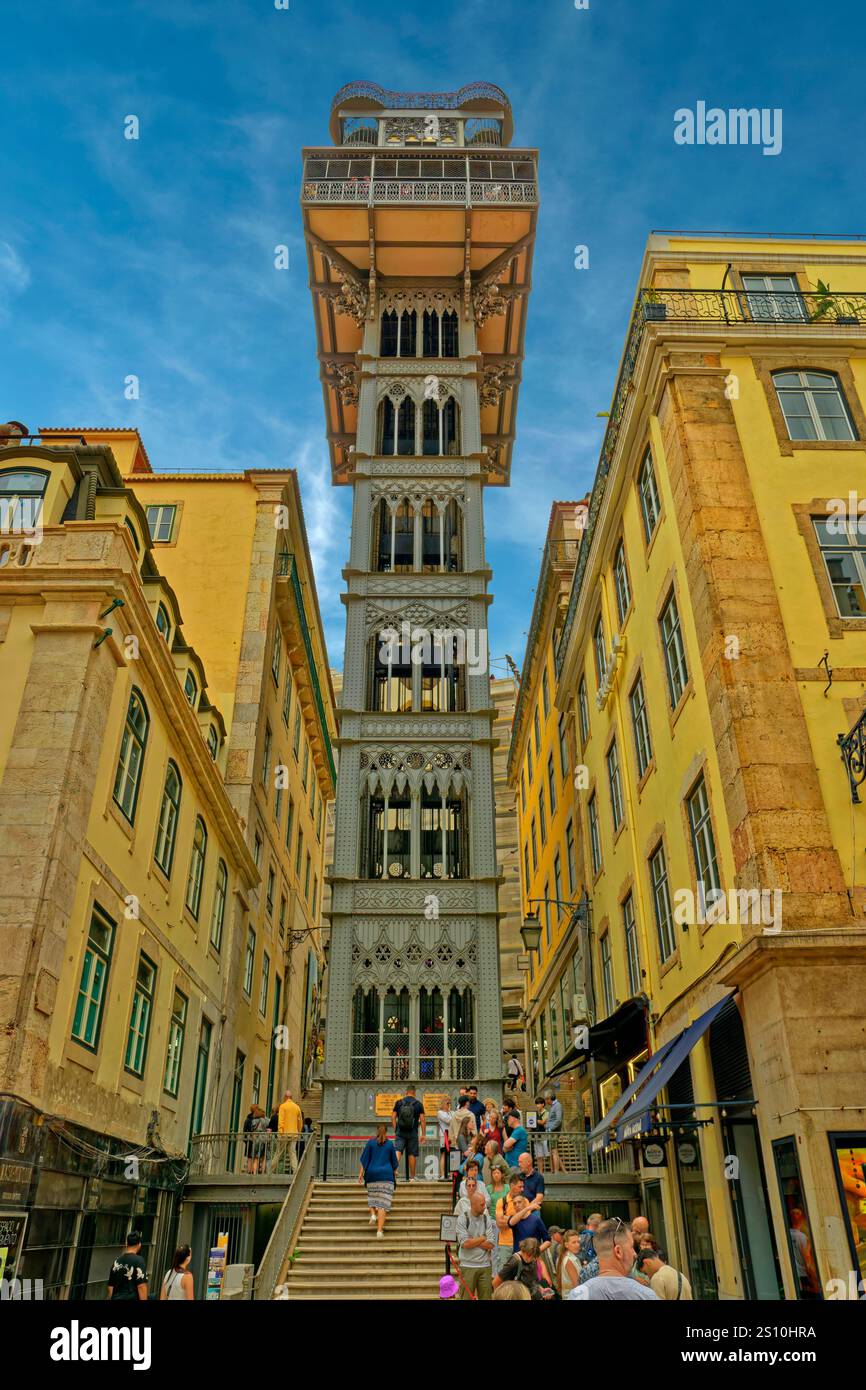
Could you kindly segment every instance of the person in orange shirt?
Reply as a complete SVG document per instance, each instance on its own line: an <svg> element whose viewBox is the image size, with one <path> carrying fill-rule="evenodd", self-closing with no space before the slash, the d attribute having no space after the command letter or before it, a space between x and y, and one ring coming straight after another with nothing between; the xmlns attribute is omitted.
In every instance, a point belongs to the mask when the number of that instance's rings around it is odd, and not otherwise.
<svg viewBox="0 0 866 1390"><path fill-rule="evenodd" d="M291 1092L286 1090L283 1101L279 1108L278 1121L278 1134L285 1136L296 1136L301 1134L303 1119L301 1109L293 1100ZM284 1167L284 1156L287 1151L292 1173L296 1172L298 1159L297 1148L297 1140L289 1137L283 1140L281 1157L283 1161L280 1166Z"/></svg>

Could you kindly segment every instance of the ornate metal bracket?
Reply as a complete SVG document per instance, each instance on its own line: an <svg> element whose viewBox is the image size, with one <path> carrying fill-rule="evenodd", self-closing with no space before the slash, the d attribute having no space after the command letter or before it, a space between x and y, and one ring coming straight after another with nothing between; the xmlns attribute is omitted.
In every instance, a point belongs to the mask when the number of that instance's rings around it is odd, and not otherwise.
<svg viewBox="0 0 866 1390"><path fill-rule="evenodd" d="M859 804L860 798L857 788L866 780L866 712L865 710L847 736L842 734L837 735L837 742L848 774L852 803Z"/></svg>

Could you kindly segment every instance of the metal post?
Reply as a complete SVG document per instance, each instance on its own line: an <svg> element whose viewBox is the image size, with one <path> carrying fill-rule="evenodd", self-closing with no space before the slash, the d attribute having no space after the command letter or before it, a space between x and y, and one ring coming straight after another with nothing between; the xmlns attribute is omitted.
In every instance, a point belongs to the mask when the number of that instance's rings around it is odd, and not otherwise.
<svg viewBox="0 0 866 1390"><path fill-rule="evenodd" d="M329 1141L330 1136L326 1133L323 1137L322 1156L322 1181L326 1183L328 1175Z"/></svg>

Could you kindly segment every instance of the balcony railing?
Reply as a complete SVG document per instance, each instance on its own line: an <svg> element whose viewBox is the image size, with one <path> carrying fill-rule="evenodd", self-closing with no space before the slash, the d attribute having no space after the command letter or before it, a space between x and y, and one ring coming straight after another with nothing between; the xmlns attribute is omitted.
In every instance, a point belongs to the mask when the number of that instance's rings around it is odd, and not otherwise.
<svg viewBox="0 0 866 1390"><path fill-rule="evenodd" d="M375 1132L371 1129L368 1134L342 1135L326 1135L321 1142L319 1161L319 1180L343 1181L357 1179L360 1166L360 1157L368 1138ZM426 1138L421 1142L419 1134L419 1153L417 1157L416 1170L418 1180L438 1180L439 1166L439 1148L438 1125L435 1117L427 1116ZM402 1180L406 1166L406 1159L401 1156L400 1167L397 1172L398 1181ZM388 1126L389 1136L393 1138L392 1123L389 1116L381 1120ZM436 1174L432 1179L427 1175Z"/></svg>
<svg viewBox="0 0 866 1390"><path fill-rule="evenodd" d="M816 326L845 328L866 326L866 293L832 293L828 291L763 291L642 288L639 292L631 320L590 499L588 516L575 568L566 616L556 651L556 672L561 673L607 479L627 406L638 354L647 325L662 323L769 328L777 325L787 333Z"/></svg>
<svg viewBox="0 0 866 1390"><path fill-rule="evenodd" d="M251 1181L269 1177L284 1182L295 1173L307 1143L315 1142L317 1137L313 1132L300 1135L281 1135L268 1131L251 1133L239 1132L200 1134L191 1139L188 1181L221 1178L227 1176L249 1176Z"/></svg>
<svg viewBox="0 0 866 1390"><path fill-rule="evenodd" d="M350 1074L353 1080L380 1080L392 1082L423 1081L463 1081L472 1079L475 1069L475 1034L453 1032L448 1035L447 1042L443 1034L421 1034L417 1056L412 1055L408 1033L392 1037L387 1036L381 1041L378 1033L353 1033Z"/></svg>
<svg viewBox="0 0 866 1390"><path fill-rule="evenodd" d="M619 1146L604 1152L591 1155L588 1150L587 1138L584 1133L558 1131L550 1134L540 1131L530 1131L529 1136L530 1148L533 1158L539 1166L543 1163L546 1173L550 1175L552 1155L555 1149L563 1175L586 1180L610 1175L629 1176L635 1173L635 1164L630 1145Z"/></svg>
<svg viewBox="0 0 866 1390"><path fill-rule="evenodd" d="M533 180L468 182L464 180L384 179L362 179L308 180L304 182L302 196L304 203L327 204L351 203L476 206L534 205L537 201L537 185Z"/></svg>

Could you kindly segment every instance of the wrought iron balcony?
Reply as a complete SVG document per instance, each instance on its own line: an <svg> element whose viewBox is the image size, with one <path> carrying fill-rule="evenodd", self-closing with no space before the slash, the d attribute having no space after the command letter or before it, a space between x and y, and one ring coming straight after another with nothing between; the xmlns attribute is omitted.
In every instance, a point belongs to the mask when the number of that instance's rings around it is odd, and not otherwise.
<svg viewBox="0 0 866 1390"><path fill-rule="evenodd" d="M852 803L860 804L858 788L866 779L866 711L864 711L848 734L838 734L837 741L848 776Z"/></svg>
<svg viewBox="0 0 866 1390"><path fill-rule="evenodd" d="M531 154L507 151L496 157L429 151L396 152L383 150L378 155L348 157L344 149L307 152L301 193L303 204L420 205L481 206L534 206L538 200L535 159Z"/></svg>
<svg viewBox="0 0 866 1390"><path fill-rule="evenodd" d="M628 404L637 358L647 327L660 324L721 326L735 330L778 327L786 334L817 327L847 329L866 326L866 292L833 293L828 290L807 291L764 291L693 289L657 289L646 287L639 290L629 329L590 499L583 544L579 550L566 617L556 651L556 675L560 675L582 585L591 544L623 418Z"/></svg>

